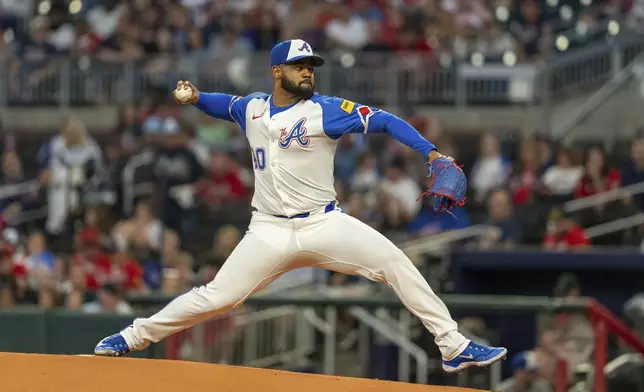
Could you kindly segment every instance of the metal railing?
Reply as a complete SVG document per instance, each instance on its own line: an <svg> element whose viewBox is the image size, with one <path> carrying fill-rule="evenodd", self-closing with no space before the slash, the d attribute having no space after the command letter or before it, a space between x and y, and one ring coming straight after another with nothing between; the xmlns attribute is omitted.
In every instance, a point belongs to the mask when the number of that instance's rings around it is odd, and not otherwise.
<svg viewBox="0 0 644 392"><path fill-rule="evenodd" d="M441 251L447 249L449 245L455 242L471 239L491 234L501 234L499 227L488 225L477 225L466 228L448 231L406 242L398 245L408 256L412 257L424 254Z"/></svg>
<svg viewBox="0 0 644 392"><path fill-rule="evenodd" d="M360 102L390 106L402 106L408 103L436 103L466 105L481 103L533 103L546 100L557 100L562 94L576 91L605 81L631 62L635 56L644 51L644 38L633 34L623 34L608 41L595 43L589 48L572 51L545 63L521 64L506 66L500 63L491 63L475 66L468 62L456 60L448 66L441 66L421 55L393 56L389 53L326 53L327 64L318 71L318 90L325 94L350 97ZM35 79L33 69L44 66L23 61L17 68L9 61L0 66L0 107L29 104L45 104L62 106L117 104L137 101L149 95L154 89L161 88L168 91L180 79L189 79L204 91L246 92L250 89L264 91L270 89L268 53L258 52L247 58L227 60L212 58L207 55L166 56L164 67L152 67L159 57L149 57L142 60L116 62L90 57L51 57L47 63L49 71Z"/></svg>
<svg viewBox="0 0 644 392"><path fill-rule="evenodd" d="M134 203L136 198L145 195L150 195L154 189L154 183L148 182L136 183L136 171L153 163L154 155L149 152L145 152L133 156L128 160L123 170L122 176L123 186L123 211L126 216L130 216L134 210Z"/></svg>
<svg viewBox="0 0 644 392"><path fill-rule="evenodd" d="M429 361L427 353L420 347L412 342L405 334L392 328L386 323L363 308L357 307L351 307L348 312L361 323L360 327L360 340L361 344L368 344L368 330L364 327L369 327L381 337L394 344L399 347L399 381L410 382L410 364L408 360L409 356L413 357L416 362L416 383L423 385L428 384L428 369ZM368 352L361 351L361 357L369 357ZM368 350L368 345L365 347L359 348L359 350Z"/></svg>
<svg viewBox="0 0 644 392"><path fill-rule="evenodd" d="M594 93L580 106L564 121L552 130L552 134L559 138L563 139L564 143L571 141L573 134L572 129L583 121L603 104L619 90L623 86L631 80L637 67L641 67L644 62L644 55L640 54L634 59L624 68L617 66L618 71L598 90Z"/></svg>
<svg viewBox="0 0 644 392"><path fill-rule="evenodd" d="M563 210L569 213L576 212L591 208L601 207L608 203L620 200L640 194L644 192L644 182L641 182L604 192L567 202L563 206ZM626 217L616 219L612 221L599 224L584 229L587 236L591 239L644 224L644 213L637 213L637 214Z"/></svg>
<svg viewBox="0 0 644 392"><path fill-rule="evenodd" d="M568 213L575 212L590 208L601 206L611 202L644 193L644 182L640 182L632 185L625 186L582 198L570 201L565 203L562 208Z"/></svg>
<svg viewBox="0 0 644 392"><path fill-rule="evenodd" d="M221 363L257 367L280 367L289 368L307 363L309 355L315 353L315 343L314 328L307 320L310 315L294 306L281 306L250 312L243 308L225 315L220 316L169 337L166 345L167 359L193 360L202 362Z"/></svg>

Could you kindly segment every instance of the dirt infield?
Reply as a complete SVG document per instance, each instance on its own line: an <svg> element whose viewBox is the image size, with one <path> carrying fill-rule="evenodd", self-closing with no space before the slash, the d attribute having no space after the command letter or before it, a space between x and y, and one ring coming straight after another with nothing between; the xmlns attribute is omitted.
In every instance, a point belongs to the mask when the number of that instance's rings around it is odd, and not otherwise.
<svg viewBox="0 0 644 392"><path fill-rule="evenodd" d="M395 392L475 392L465 389L417 385L362 379L315 375L259 369L178 361L123 358L104 358L98 357L0 353L0 391L5 392L158 392L206 391L221 392Z"/></svg>

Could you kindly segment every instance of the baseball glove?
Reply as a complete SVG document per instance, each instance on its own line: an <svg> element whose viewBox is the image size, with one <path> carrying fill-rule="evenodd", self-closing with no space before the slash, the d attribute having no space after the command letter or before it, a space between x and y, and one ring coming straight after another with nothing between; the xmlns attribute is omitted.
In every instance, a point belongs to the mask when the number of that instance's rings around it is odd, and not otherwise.
<svg viewBox="0 0 644 392"><path fill-rule="evenodd" d="M451 157L443 156L427 164L428 165L430 182L427 189L421 196L429 195L433 196L433 209L438 212L443 212L448 211L457 206L460 207L464 205L466 200L467 180L460 166L457 165Z"/></svg>

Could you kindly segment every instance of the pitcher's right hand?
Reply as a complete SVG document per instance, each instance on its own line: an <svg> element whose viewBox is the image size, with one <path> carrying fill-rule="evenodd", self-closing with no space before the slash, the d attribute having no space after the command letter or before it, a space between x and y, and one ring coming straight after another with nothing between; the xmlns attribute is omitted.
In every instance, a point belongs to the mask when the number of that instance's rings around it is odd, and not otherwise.
<svg viewBox="0 0 644 392"><path fill-rule="evenodd" d="M179 81L176 88L173 92L173 96L176 103L181 104L192 104L196 103L199 99L199 92L194 85L193 85L188 81Z"/></svg>

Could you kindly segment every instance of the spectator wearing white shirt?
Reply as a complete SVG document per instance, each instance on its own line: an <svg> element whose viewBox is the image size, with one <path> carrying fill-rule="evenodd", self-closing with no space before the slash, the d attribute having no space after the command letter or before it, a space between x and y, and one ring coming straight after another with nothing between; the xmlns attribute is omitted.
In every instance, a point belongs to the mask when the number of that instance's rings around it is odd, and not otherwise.
<svg viewBox="0 0 644 392"><path fill-rule="evenodd" d="M82 205L84 201L83 196L101 183L104 172L102 152L95 140L88 133L84 123L76 118L72 118L66 122L60 135L55 136L40 149L37 159L41 167L40 177L41 185L48 187L48 213L46 229L49 234L58 235L65 231L65 227L69 213Z"/></svg>
<svg viewBox="0 0 644 392"><path fill-rule="evenodd" d="M115 284L106 284L100 289L97 301L90 302L83 304L83 312L92 314L101 313L109 313L123 315L129 315L133 314L133 309L122 297L121 289Z"/></svg>
<svg viewBox="0 0 644 392"><path fill-rule="evenodd" d="M402 212L404 221L409 221L417 215L422 205L417 200L422 191L419 186L405 171L406 163L403 157L398 156L394 158L391 164L386 171L386 177L381 184L381 191L389 196L398 206Z"/></svg>
<svg viewBox="0 0 644 392"><path fill-rule="evenodd" d="M356 15L352 15L352 10L344 0L342 3L337 5L335 17L325 26L325 33L331 47L353 50L358 50L363 48L369 41L369 34L368 25L363 17Z"/></svg>
<svg viewBox="0 0 644 392"><path fill-rule="evenodd" d="M562 149L558 154L556 164L547 169L542 178L543 183L550 192L555 202L563 202L571 199L576 187L584 173L584 168L579 164L575 154L572 150L566 149Z"/></svg>
<svg viewBox="0 0 644 392"><path fill-rule="evenodd" d="M89 25L93 27L95 33L102 39L107 39L115 33L120 19L126 10L126 7L117 0L103 0L102 4L93 8L88 11L87 18Z"/></svg>
<svg viewBox="0 0 644 392"><path fill-rule="evenodd" d="M498 137L491 133L487 133L483 135L480 144L480 155L473 168L471 176L471 186L475 193L475 199L478 203L484 201L490 190L497 188L505 184L508 180L511 169L510 162L501 155Z"/></svg>

